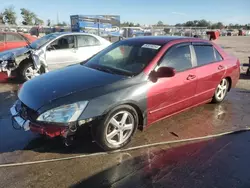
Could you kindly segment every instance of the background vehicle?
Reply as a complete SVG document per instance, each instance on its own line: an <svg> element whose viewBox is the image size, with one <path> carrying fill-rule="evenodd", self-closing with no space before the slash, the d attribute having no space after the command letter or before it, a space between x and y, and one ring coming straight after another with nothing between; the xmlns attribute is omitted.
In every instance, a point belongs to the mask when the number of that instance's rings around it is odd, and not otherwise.
<svg viewBox="0 0 250 188"><path fill-rule="evenodd" d="M65 33L52 33L38 39L24 48L11 51L14 55L9 63L12 65L13 64L12 59L19 57L18 60L14 63L15 67L14 68L6 64L5 69L8 67L13 68L10 70L14 70L18 68L18 72L23 80L28 80L43 73L70 65L72 64L79 63L89 58L93 55L105 48L111 44L110 42L98 36L84 33L73 33L67 32ZM3 54L9 53L8 51Z"/></svg>
<svg viewBox="0 0 250 188"><path fill-rule="evenodd" d="M212 102L219 103L224 100L228 91L235 86L239 78L240 70L240 64L237 58L228 55L223 49L209 41L195 38L173 37L139 37L120 41L111 45L82 64L75 65L43 75L25 83L18 94L19 99L10 110L12 114L21 127L25 120L25 130L30 129L52 137L60 135L67 139L72 137L80 127L92 125L92 134L97 143L105 150L111 150L118 149L126 145L131 139L137 128L145 128L157 121L201 104Z"/></svg>
<svg viewBox="0 0 250 188"><path fill-rule="evenodd" d="M29 35L27 34L22 33L6 32L0 32L0 52L11 49L23 47L32 42L36 40L38 38Z"/></svg>

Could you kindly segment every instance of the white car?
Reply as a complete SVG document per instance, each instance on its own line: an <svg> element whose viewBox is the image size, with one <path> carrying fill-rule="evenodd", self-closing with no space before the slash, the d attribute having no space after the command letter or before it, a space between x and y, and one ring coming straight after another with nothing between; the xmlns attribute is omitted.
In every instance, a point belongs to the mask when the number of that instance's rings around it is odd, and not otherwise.
<svg viewBox="0 0 250 188"><path fill-rule="evenodd" d="M4 71L8 73L9 77L14 70L18 70L19 76L21 76L23 80L29 80L38 75L46 72L67 66L73 64L79 63L86 60L92 56L105 48L111 44L109 41L96 35L84 33L74 33L70 32L62 33L54 33L46 35L38 39L27 46L23 48L14 49L0 53L0 72L6 70ZM13 63L13 59L16 61ZM1 56L2 58L2 64L1 61Z"/></svg>

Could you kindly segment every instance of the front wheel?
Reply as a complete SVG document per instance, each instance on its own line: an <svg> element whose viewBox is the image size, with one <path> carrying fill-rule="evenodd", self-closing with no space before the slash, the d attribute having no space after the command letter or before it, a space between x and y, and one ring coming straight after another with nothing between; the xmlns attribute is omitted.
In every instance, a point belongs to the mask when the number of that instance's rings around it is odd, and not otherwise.
<svg viewBox="0 0 250 188"><path fill-rule="evenodd" d="M129 143L136 130L138 126L138 116L136 110L132 107L128 105L123 105L114 109L107 114L103 121L98 126L98 124L93 127L92 128L94 138L97 143L106 151L108 151L122 148L123 147Z"/></svg>
<svg viewBox="0 0 250 188"><path fill-rule="evenodd" d="M214 103L218 103L222 102L225 98L227 94L229 86L229 81L225 78L223 79L222 79L220 83L217 87L212 101Z"/></svg>
<svg viewBox="0 0 250 188"><path fill-rule="evenodd" d="M37 70L35 69L33 64L31 63L24 63L24 64L20 66L20 76L23 81L27 81L35 77L40 75L41 74L45 73L45 71L43 67L40 68L40 70Z"/></svg>

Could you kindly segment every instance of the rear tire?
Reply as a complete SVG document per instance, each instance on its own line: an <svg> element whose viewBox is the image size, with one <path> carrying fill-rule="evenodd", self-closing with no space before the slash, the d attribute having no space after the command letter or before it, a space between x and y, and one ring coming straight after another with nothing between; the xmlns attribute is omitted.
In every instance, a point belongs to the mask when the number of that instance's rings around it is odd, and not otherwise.
<svg viewBox="0 0 250 188"><path fill-rule="evenodd" d="M229 87L229 81L225 78L223 78L217 87L214 95L212 101L214 103L221 103L225 98L227 94Z"/></svg>
<svg viewBox="0 0 250 188"><path fill-rule="evenodd" d="M135 109L132 107L128 105L122 105L117 107L112 110L106 115L102 121L92 126L92 135L99 146L105 150L105 151L109 151L119 149L123 147L128 144L131 140L137 129L138 125L138 115Z"/></svg>

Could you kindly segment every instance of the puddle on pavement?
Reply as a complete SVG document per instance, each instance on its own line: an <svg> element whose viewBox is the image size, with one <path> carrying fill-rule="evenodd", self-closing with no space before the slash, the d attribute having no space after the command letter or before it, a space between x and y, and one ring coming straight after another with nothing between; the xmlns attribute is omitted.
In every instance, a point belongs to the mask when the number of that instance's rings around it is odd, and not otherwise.
<svg viewBox="0 0 250 188"><path fill-rule="evenodd" d="M239 130L243 128L249 127L249 115L250 110L249 106L250 102L250 91L245 90L233 89L228 95L225 101L221 104L207 104L190 110L156 123L143 132L137 131L137 133L127 148L141 145L174 140L199 137L221 133L229 131ZM5 100L1 101L0 120L0 163L23 161L26 159L38 160L43 159L48 159L56 157L63 157L78 154L85 154L99 152L101 151L97 145L91 141L91 137L85 129L78 137L74 146L70 148L65 148L60 139L47 139L28 132L18 131L12 129L10 119L7 112L9 108L15 100L16 95L8 93L9 94L1 94L6 96Z"/></svg>

